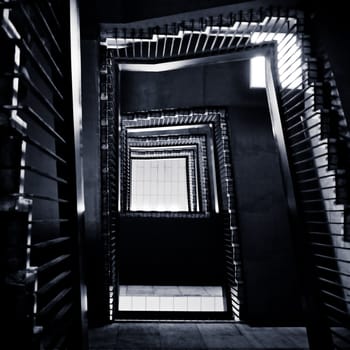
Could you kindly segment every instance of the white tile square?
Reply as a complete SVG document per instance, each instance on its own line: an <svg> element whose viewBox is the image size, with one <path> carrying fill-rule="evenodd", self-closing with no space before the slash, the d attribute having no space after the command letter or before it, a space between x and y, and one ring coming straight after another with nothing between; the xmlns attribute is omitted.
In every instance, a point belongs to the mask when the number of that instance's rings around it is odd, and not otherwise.
<svg viewBox="0 0 350 350"><path fill-rule="evenodd" d="M144 296L132 296L132 310L135 311L145 311L146 309L146 297Z"/></svg>
<svg viewBox="0 0 350 350"><path fill-rule="evenodd" d="M173 311L174 307L174 297L169 297L161 296L160 299L160 306L159 310L162 311Z"/></svg>
<svg viewBox="0 0 350 350"><path fill-rule="evenodd" d="M120 295L119 298L119 310L122 311L128 311L132 310L132 297L130 296Z"/></svg>
<svg viewBox="0 0 350 350"><path fill-rule="evenodd" d="M176 296L178 297L174 297L174 311L187 311L187 297L182 297Z"/></svg>
<svg viewBox="0 0 350 350"><path fill-rule="evenodd" d="M146 310L149 311L159 311L160 309L160 298L156 296L147 296L146 299Z"/></svg>
<svg viewBox="0 0 350 350"><path fill-rule="evenodd" d="M201 311L201 302L200 298L202 297L194 296L189 296L188 299L188 311Z"/></svg>
<svg viewBox="0 0 350 350"><path fill-rule="evenodd" d="M201 297L201 311L215 311L215 297Z"/></svg>
<svg viewBox="0 0 350 350"><path fill-rule="evenodd" d="M225 311L224 306L224 302L223 297L214 297L215 301L215 311L219 312L224 311Z"/></svg>

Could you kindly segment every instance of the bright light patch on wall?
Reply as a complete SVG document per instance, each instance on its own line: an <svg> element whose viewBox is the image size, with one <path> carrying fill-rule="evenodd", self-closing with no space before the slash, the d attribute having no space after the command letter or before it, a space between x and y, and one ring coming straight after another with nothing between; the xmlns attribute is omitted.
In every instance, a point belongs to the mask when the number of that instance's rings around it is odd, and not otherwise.
<svg viewBox="0 0 350 350"><path fill-rule="evenodd" d="M256 32L251 35L251 43L258 44L264 42L277 41L277 54L278 76L282 88L295 89L302 89L302 51L297 36L293 33L286 34L282 33L270 33L266 35Z"/></svg>
<svg viewBox="0 0 350 350"><path fill-rule="evenodd" d="M253 88L266 88L265 67L265 57L263 56L257 56L250 59L250 87Z"/></svg>
<svg viewBox="0 0 350 350"><path fill-rule="evenodd" d="M130 211L188 211L188 196L187 175L186 158L167 158L163 159L132 159L131 164L131 196Z"/></svg>

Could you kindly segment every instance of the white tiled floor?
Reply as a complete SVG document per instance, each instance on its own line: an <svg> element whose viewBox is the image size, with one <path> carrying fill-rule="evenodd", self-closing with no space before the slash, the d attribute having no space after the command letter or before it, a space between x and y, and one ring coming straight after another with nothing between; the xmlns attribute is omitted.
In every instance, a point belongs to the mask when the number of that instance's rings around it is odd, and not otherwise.
<svg viewBox="0 0 350 350"><path fill-rule="evenodd" d="M222 287L212 286L150 286L122 285L119 290L119 311L193 311L214 312L220 312L225 311L225 308Z"/></svg>
<svg viewBox="0 0 350 350"><path fill-rule="evenodd" d="M149 296L153 295L164 296L223 296L222 287L218 286L168 286L146 285L121 285L119 288L119 295L123 295L134 296L138 295Z"/></svg>

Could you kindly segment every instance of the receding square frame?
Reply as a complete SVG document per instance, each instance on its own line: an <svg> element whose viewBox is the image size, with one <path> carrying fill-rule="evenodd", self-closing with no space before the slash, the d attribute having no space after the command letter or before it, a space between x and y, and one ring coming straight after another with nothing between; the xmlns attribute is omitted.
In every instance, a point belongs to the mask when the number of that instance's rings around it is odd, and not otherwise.
<svg viewBox="0 0 350 350"><path fill-rule="evenodd" d="M276 67L277 67L275 55L276 53L274 44L265 44L256 48L250 48L245 50L222 54L218 53L211 56L182 59L176 59L172 61L157 63L124 63L117 60L113 60L113 74L115 74L117 84L115 88L120 90L120 71L147 72L159 72L178 69L191 66L233 62L239 60L246 60L254 56L259 55L265 56L266 68L267 94L273 131L281 162L281 167L284 180L285 190L288 202L291 218L297 223L299 219L295 201L294 190L287 154L278 101L277 96L277 92L280 87L278 83ZM240 318L240 314L242 275L239 248L239 238L237 235L237 222L235 216L235 210L232 206L235 200L227 198L222 198L228 202L225 205L225 210L227 217L227 237L228 241L235 242L226 248L231 252L232 257L228 256L224 259L233 262L227 267L228 271L228 287L226 292L228 305L228 310L232 310L232 317L238 321ZM121 130L121 118L119 98L120 98L120 93L112 95L118 99L113 103L116 107L114 115L117 115L117 122L115 126L116 134L119 137ZM117 310L117 295L112 305L111 311L111 318L115 317ZM121 153L123 145L118 141L118 170L121 166ZM117 186L118 192L121 185L120 176L115 176L118 182ZM221 183L222 187L226 186L228 190L232 185ZM120 212L120 196L118 196L118 207ZM117 285L115 285L112 290L117 291Z"/></svg>
<svg viewBox="0 0 350 350"><path fill-rule="evenodd" d="M189 146L177 146L177 148L172 147L162 150L162 147L129 147L128 156L131 162L135 159L158 159L185 158L187 171L186 175L188 198L188 212L200 212L199 199L199 183L197 167L198 156L197 154L197 146L187 145ZM131 190L130 195L132 199L133 194ZM128 183L129 187L130 183Z"/></svg>
<svg viewBox="0 0 350 350"><path fill-rule="evenodd" d="M120 74L122 71L137 72L161 72L186 68L186 67L225 63L246 60L256 56L264 56L266 67L266 90L273 132L276 144L279 151L282 173L284 178L285 190L287 195L289 208L294 212L294 216L296 215L295 210L296 206L294 192L294 187L292 181L291 171L289 165L280 113L277 95L278 80L276 69L277 65L276 58L276 45L272 43L258 47L246 49L242 51L238 51L231 53L217 54L209 56L184 59L175 59L171 61L156 63L125 63L116 61L115 66L119 83L118 88L120 92ZM121 117L120 104L118 101L118 115L119 125L118 130L121 130ZM121 165L121 149L119 144L119 169ZM121 207L119 200L119 210ZM119 189L121 184L119 183Z"/></svg>
<svg viewBox="0 0 350 350"><path fill-rule="evenodd" d="M130 122L127 129L122 126L122 138L121 142L123 146L122 152L119 156L121 163L119 177L123 183L123 185L119 187L120 208L123 213L128 212L128 203L130 200L127 189L125 196L120 189L124 188L130 188L129 177L130 179L128 160L129 156L128 151L128 139L134 137L142 138L153 137L168 137L183 136L181 137L205 136L206 154L208 170L209 186L209 208L201 207L203 214L203 209L208 213L207 211L218 213L219 211L219 206L217 184L215 162L213 130L213 123L203 124L172 125L153 127L147 127L147 124L152 124L151 120L156 117L150 112L150 120L146 121L142 120L143 127L141 128L135 127L137 124L136 120L134 127L130 127ZM215 118L215 112L212 115L213 121ZM198 117L202 116L198 110ZM201 168L203 164L197 165ZM202 194L205 196L206 192ZM182 118L185 120L188 118Z"/></svg>

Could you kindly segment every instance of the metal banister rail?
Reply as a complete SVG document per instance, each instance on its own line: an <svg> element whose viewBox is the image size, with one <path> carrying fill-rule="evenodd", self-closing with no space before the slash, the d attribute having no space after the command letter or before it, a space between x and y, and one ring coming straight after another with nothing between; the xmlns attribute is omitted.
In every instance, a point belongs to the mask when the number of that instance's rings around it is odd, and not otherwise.
<svg viewBox="0 0 350 350"><path fill-rule="evenodd" d="M285 138L289 149L290 163L294 173L294 180L304 227L304 233L317 282L316 286L326 319L325 322L330 331L332 339L332 348L345 349L350 346L350 333L349 329L350 301L348 296L350 260L348 251L350 247L347 236L347 208L349 199L347 189L348 169L344 161L349 155L349 147L343 143L348 137L350 129L346 122L329 64L323 58L312 44L312 39L305 32L308 18L298 20L298 44L301 49L301 58L294 68L300 74L295 74L288 84L293 85L300 84L299 93L287 86L280 90L280 99L281 112L284 116ZM283 56L288 56L287 49ZM286 58L281 66L285 66Z"/></svg>
<svg viewBox="0 0 350 350"><path fill-rule="evenodd" d="M48 349L84 349L82 328L81 277L79 255L79 240L80 228L79 219L83 213L77 210L77 186L82 182L82 174L77 172L80 164L74 153L80 152L76 135L80 133L74 118L78 118L76 110L80 104L73 109L73 102L76 98L72 93L73 82L71 71L70 54L74 47L66 44L71 42L70 33L78 12L74 1L2 1L0 8L1 19L0 40L1 51L0 64L0 212L2 226L1 239L1 289L5 292L2 296L2 324L6 325L6 337L13 348Z"/></svg>

